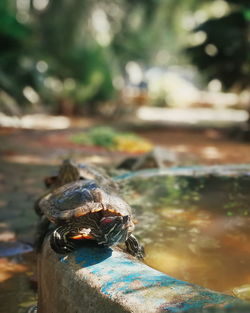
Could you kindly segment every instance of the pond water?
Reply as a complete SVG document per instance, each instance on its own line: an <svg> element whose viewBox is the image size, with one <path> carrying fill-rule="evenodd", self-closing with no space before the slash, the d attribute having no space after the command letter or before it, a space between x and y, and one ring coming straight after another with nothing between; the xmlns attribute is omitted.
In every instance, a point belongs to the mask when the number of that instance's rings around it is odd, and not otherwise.
<svg viewBox="0 0 250 313"><path fill-rule="evenodd" d="M0 245L0 313L27 313L30 307L36 304L37 300L36 291L36 282L34 278L35 257L33 252L29 251L22 243L5 243Z"/></svg>
<svg viewBox="0 0 250 313"><path fill-rule="evenodd" d="M136 226L136 232L145 247L146 254L145 263L154 268L176 278L200 285L216 291L232 294L234 289L243 285L250 285L250 189L250 177L244 176L240 178L234 177L217 177L211 176L190 177L182 176L135 177L123 184L123 192L127 201L135 208L138 222Z"/></svg>

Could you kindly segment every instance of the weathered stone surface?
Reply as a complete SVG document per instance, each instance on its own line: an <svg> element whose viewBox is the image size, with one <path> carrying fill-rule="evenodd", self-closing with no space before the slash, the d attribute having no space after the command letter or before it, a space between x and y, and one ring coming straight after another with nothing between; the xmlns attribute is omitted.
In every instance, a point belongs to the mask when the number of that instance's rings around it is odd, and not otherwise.
<svg viewBox="0 0 250 313"><path fill-rule="evenodd" d="M202 166L198 166L177 167L154 169L150 169L135 171L127 172L123 174L116 176L115 179L118 182L122 180L127 180L139 177L146 178L150 177L165 176L183 176L196 177L212 175L212 176L233 177L246 176L250 176L250 164L238 164L236 165L224 165Z"/></svg>
<svg viewBox="0 0 250 313"><path fill-rule="evenodd" d="M39 299L38 304L38 313L85 313L107 312L111 313L126 312L142 313L165 312L189 312L197 309L201 312L207 308L235 308L237 313L241 312L238 307L245 303L233 297L210 291L207 289L172 278L145 265L120 251L96 246L89 244L68 255L63 256L55 254L51 249L46 239L42 253L38 258Z"/></svg>

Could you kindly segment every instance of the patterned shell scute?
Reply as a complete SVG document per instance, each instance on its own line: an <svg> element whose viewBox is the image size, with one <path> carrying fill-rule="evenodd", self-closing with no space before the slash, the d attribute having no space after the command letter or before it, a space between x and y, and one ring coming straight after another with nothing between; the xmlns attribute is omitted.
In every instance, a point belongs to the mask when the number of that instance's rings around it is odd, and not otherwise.
<svg viewBox="0 0 250 313"><path fill-rule="evenodd" d="M98 183L98 185L104 186L109 188L113 188L115 190L119 189L118 188L117 184L109 177L103 169L95 167L96 166L83 164L79 164L77 165L80 175L81 176L85 178L85 179L94 180Z"/></svg>
<svg viewBox="0 0 250 313"><path fill-rule="evenodd" d="M102 198L103 205L105 210L116 212L120 215L122 216L126 216L127 215L132 216L132 210L128 203L123 200L122 198L115 194L105 193L103 193L102 196L103 200Z"/></svg>
<svg viewBox="0 0 250 313"><path fill-rule="evenodd" d="M106 192L103 188L98 186L95 181L87 180L83 181L72 182L54 190L42 199L39 204L43 213L44 213L46 217L53 222L57 222L61 220L66 220L79 217L87 214L88 213L97 212L102 210L116 213L120 215L131 215L131 208L127 203L118 196Z"/></svg>
<svg viewBox="0 0 250 313"><path fill-rule="evenodd" d="M98 198L97 197L99 188L94 181L79 181L75 182L72 182L65 185L54 190L42 199L39 204L43 213L47 216L49 220L55 221L58 219L68 219L75 216L82 215L86 214L92 211L99 211L103 208Z"/></svg>

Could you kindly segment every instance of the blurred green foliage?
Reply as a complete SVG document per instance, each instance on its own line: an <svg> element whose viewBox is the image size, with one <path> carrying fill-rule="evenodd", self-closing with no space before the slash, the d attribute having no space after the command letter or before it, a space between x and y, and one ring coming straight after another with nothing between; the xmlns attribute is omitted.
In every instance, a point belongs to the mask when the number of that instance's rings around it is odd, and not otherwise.
<svg viewBox="0 0 250 313"><path fill-rule="evenodd" d="M99 126L101 127L96 127L92 128L86 133L80 133L73 136L71 138L72 141L78 144L88 145L99 146L107 148L113 148L115 144L114 138L117 136L117 131L112 128L104 126L103 127Z"/></svg>
<svg viewBox="0 0 250 313"><path fill-rule="evenodd" d="M127 78L125 68L128 61L136 61L144 68L155 66L165 67L177 64L185 65L188 61L183 53L189 29L184 29L183 20L188 16L195 19L195 13L218 1L200 0L164 0L160 1L152 0L145 1L141 0L80 0L0 0L0 38L1 42L0 59L0 88L17 100L20 105L27 103L35 104L40 103L56 113L97 113L101 103L113 100L120 88L116 83ZM210 19L195 27L194 32L203 31L208 35L206 41L200 45L189 47L187 51L192 61L208 79L216 78L221 79L224 84L228 88L237 84L241 89L247 85L247 76L249 72L249 7L248 0L226 0L231 9L227 16ZM209 56L203 51L207 44L215 44L219 52L216 56Z"/></svg>
<svg viewBox="0 0 250 313"><path fill-rule="evenodd" d="M197 26L194 30L194 32L204 32L206 35L206 40L200 44L193 47L189 47L187 51L190 56L192 61L204 74L208 81L212 79L218 79L222 82L225 89L233 87L239 90L249 87L250 83L250 42L249 38L250 34L250 4L248 0L226 0L230 6L230 10L227 15L217 18L211 18Z"/></svg>
<svg viewBox="0 0 250 313"><path fill-rule="evenodd" d="M15 17L11 12L9 8L9 0L2 0L0 6L0 40L1 44L0 57L0 87L14 96L22 99L22 92L20 87L19 87L26 78L27 74L25 70L19 62L19 60L25 52L25 43L27 39L30 34L29 28L17 21Z"/></svg>
<svg viewBox="0 0 250 313"><path fill-rule="evenodd" d="M90 146L97 146L106 148L110 150L115 150L127 152L136 153L148 152L153 148L152 144L143 138L133 133L129 132L119 132L115 129L111 127L105 126L99 126L95 127L92 127L88 132L76 134L71 137L71 140L75 143Z"/></svg>
<svg viewBox="0 0 250 313"><path fill-rule="evenodd" d="M8 21L0 24L0 32L6 39L0 53L1 62L0 67L0 87L17 99L20 104L25 103L24 90L27 86L32 88L33 97L28 95L28 100L52 105L53 111L60 111L65 114L65 106L71 107L72 114L83 110L88 113L96 112L101 102L112 98L115 94L113 83L115 77L124 76L124 68L126 63L131 60L139 60L149 64L153 55L152 51L156 49L156 45L152 45L152 41L155 34L154 29L166 19L159 9L161 5L155 1L151 0L145 3L140 0L135 1L125 0L121 1L75 0L50 0L44 8L37 6L38 1L3 0L0 20L6 19ZM164 32L160 32L161 38L166 37ZM106 28L106 33L102 32L102 28ZM98 38L101 34L103 38Z"/></svg>

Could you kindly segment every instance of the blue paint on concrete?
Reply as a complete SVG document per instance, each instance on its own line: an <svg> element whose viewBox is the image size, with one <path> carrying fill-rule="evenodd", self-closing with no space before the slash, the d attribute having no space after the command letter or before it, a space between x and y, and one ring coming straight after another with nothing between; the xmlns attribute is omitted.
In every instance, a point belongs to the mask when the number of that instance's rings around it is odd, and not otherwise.
<svg viewBox="0 0 250 313"><path fill-rule="evenodd" d="M110 249L92 245L92 246L82 248L77 250L72 254L74 262L83 268L85 268L101 282L100 292L104 295L112 299L116 299L117 295L130 298L137 303L142 303L149 302L155 309L172 313L188 312L192 309L196 309L219 305L223 307L238 305L244 302L234 297L210 291L199 286L173 278L132 259L128 258L123 254L117 251L113 251ZM62 263L67 263L68 259L64 257L60 259Z"/></svg>
<svg viewBox="0 0 250 313"><path fill-rule="evenodd" d="M105 259L109 258L112 254L113 250L110 248L100 246L90 241L84 243L85 247L75 250L77 251L72 252L75 258L75 263L80 265L83 267L88 267L104 261ZM69 253L68 255L59 257L59 261L62 263L69 263L68 257L71 255Z"/></svg>
<svg viewBox="0 0 250 313"><path fill-rule="evenodd" d="M176 303L173 305L169 305L169 303L166 303L166 305L161 305L161 310L166 310L172 313L188 312L192 310L199 309L203 309L207 307L223 306L223 308L228 308L237 306L242 304L242 301L233 297L218 293L212 292L204 291L200 288L200 293L198 294L194 297L190 299L185 300L184 302Z"/></svg>
<svg viewBox="0 0 250 313"><path fill-rule="evenodd" d="M112 254L113 250L110 248L103 247L95 245L96 246L81 248L83 249L79 249L74 252L76 264L80 264L84 267L89 267L95 265L104 261L109 258Z"/></svg>
<svg viewBox="0 0 250 313"><path fill-rule="evenodd" d="M214 175L221 175L222 172L224 176L237 176L241 175L250 176L250 164L235 164L237 165L231 164L233 165L225 165L203 166L199 166L175 167L155 169L147 169L137 171L127 172L113 178L118 181L123 180L131 179L135 177L149 177L169 175L180 176L184 175L185 176L200 176L209 174Z"/></svg>
<svg viewBox="0 0 250 313"><path fill-rule="evenodd" d="M165 311L171 313L216 313L224 313L228 312L233 313L249 313L250 311L250 306L242 303L243 302L237 301L232 302L234 303L229 304L224 301L220 302L215 302L213 303L209 301L207 302L202 302L198 300L195 302L193 301L189 303L190 302L185 302L175 305L177 306L172 306L166 305L166 307L162 307L162 305L160 309L162 313L163 312Z"/></svg>

